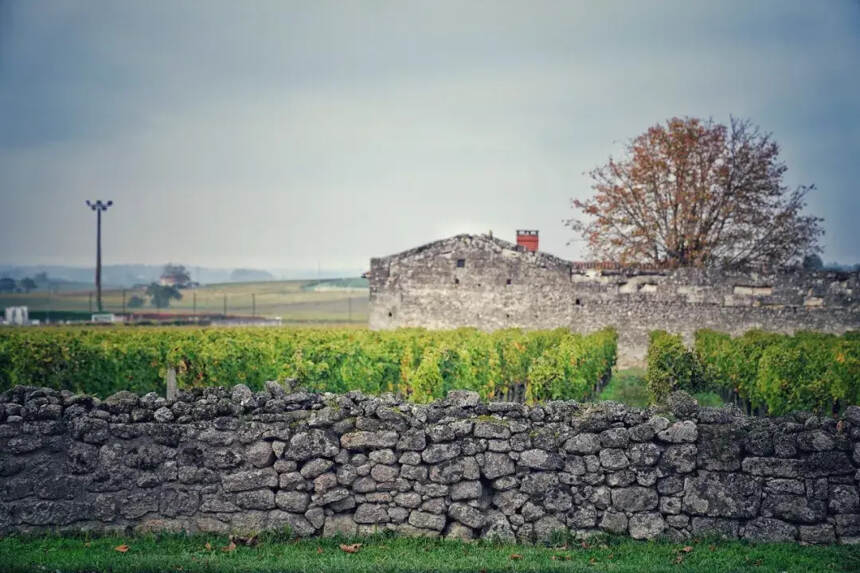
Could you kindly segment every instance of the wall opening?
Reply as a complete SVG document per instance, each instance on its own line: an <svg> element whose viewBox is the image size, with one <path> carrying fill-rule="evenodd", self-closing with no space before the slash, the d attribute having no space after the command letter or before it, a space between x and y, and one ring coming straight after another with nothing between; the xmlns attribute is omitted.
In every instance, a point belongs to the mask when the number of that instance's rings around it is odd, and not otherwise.
<svg viewBox="0 0 860 573"><path fill-rule="evenodd" d="M464 268L465 266L465 259L457 259L456 264L457 268Z"/></svg>
<svg viewBox="0 0 860 573"><path fill-rule="evenodd" d="M576 298L575 301L575 305L579 306L580 304L581 306L581 300L578 298Z"/></svg>
<svg viewBox="0 0 860 573"><path fill-rule="evenodd" d="M506 285L511 285L512 283L512 281L509 277L506 281Z"/></svg>
<svg viewBox="0 0 860 573"><path fill-rule="evenodd" d="M460 283L459 278L455 278L454 280L454 284L458 284L457 285Z"/></svg>

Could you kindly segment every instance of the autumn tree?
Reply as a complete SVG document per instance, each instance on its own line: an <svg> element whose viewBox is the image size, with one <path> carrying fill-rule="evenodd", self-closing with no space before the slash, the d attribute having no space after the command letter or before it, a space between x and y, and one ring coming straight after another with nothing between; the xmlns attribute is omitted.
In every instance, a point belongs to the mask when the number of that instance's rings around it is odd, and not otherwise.
<svg viewBox="0 0 860 573"><path fill-rule="evenodd" d="M806 256L820 250L818 239L823 233L819 218L803 214L806 194L815 186L800 186L791 190L782 181L787 168L779 156L779 147L770 134L763 132L749 121L732 118L728 126L695 118L674 118L650 128L629 143L623 158L613 159L589 172L595 194L587 201L573 200L572 205L585 219L571 219L564 222L582 234L595 257L625 264L644 264L669 267L688 266L724 266L735 267L797 264Z"/></svg>

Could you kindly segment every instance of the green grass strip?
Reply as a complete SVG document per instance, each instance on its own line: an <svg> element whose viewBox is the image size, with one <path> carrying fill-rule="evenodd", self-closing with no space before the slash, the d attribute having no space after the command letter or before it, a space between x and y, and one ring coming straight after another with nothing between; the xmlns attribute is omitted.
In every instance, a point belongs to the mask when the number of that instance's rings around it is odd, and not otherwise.
<svg viewBox="0 0 860 573"><path fill-rule="evenodd" d="M465 543L435 539L414 539L379 536L355 540L323 539L291 540L283 537L262 536L256 546L239 546L230 551L227 537L210 535L153 535L134 537L63 537L55 536L9 537L0 539L0 571L37 571L64 572L105 571L116 572L274 572L297 571L305 572L342 571L381 573L387 572L574 571L652 572L665 571L805 571L860 571L860 546L803 546L796 544L751 544L735 541L695 540L685 543L663 541L645 542L624 538L605 538L584 543L572 541L562 545L511 545L486 542ZM355 554L340 550L339 544L356 543L363 543ZM114 548L124 545L129 549L123 553Z"/></svg>

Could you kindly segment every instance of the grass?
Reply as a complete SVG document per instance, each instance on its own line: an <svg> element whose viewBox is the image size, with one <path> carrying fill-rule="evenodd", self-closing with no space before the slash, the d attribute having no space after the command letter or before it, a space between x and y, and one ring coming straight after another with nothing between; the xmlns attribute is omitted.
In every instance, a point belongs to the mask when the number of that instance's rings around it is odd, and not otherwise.
<svg viewBox="0 0 860 573"><path fill-rule="evenodd" d="M645 382L646 369L634 367L615 371L610 380L599 395L599 399L605 401L609 400L623 403L629 406L644 408L649 404L649 398Z"/></svg>
<svg viewBox="0 0 860 573"><path fill-rule="evenodd" d="M649 405L649 398L645 379L646 369L634 367L615 371L612 377L599 395L599 400L610 400L620 402L630 406L643 408ZM717 407L722 406L724 402L718 393L711 392L700 392L692 394L701 407Z"/></svg>
<svg viewBox="0 0 860 573"><path fill-rule="evenodd" d="M857 571L860 567L860 546L803 546L795 544L757 544L696 540L685 543L636 541L628 538L609 538L554 546L497 544L487 542L467 543L434 539L414 539L377 536L356 540L363 544L355 554L339 549L340 544L354 541L327 539L289 540L285 537L265 536L253 547L239 546L227 552L228 538L210 535L185 536L176 534L133 537L9 537L0 539L0 571L24 571L78 572L87 571L137 572L144 571L222 572L345 571L379 573L401 571L475 571L611 571L615 572L664 571L829 571ZM128 546L123 554L114 548Z"/></svg>
<svg viewBox="0 0 860 573"><path fill-rule="evenodd" d="M346 322L366 323L368 316L368 300L367 281L363 279L333 279L329 280L304 280L214 284L181 291L184 298L178 301L172 301L168 309L157 309L149 305L136 309L126 309L130 312L151 313L191 314L194 310L196 297L196 312L202 314L221 314L224 310L224 301L226 296L228 314L245 316L280 317L287 322ZM51 293L43 291L0 295L0 308L7 306L28 306L31 311L65 311L90 312L92 289ZM103 290L103 303L106 312L121 312L123 308L123 289ZM146 300L142 289L125 289L126 302L136 295ZM95 306L94 293L91 305Z"/></svg>

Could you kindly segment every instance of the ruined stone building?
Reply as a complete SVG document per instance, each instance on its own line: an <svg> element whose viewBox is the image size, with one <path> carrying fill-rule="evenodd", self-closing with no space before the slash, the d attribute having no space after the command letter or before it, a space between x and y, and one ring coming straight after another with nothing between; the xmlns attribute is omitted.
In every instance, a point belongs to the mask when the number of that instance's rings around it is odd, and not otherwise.
<svg viewBox="0 0 860 573"><path fill-rule="evenodd" d="M518 245L487 235L457 235L396 254L371 260L370 283L370 328L387 329L412 326L441 329L471 326L486 330L514 327L533 329L565 327L584 333L612 325L619 331L619 363L630 364L643 360L650 330L661 329L682 333L689 342L696 329L709 328L738 334L754 328L790 333L802 329L839 333L860 328L860 274L829 271L748 273L686 268L673 271L630 269L600 270L538 251L537 232L518 232Z"/></svg>

